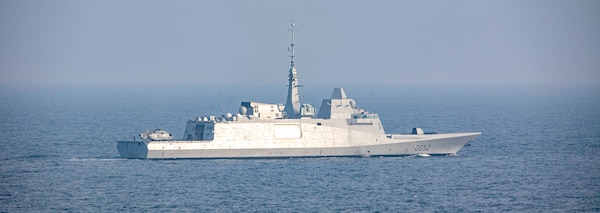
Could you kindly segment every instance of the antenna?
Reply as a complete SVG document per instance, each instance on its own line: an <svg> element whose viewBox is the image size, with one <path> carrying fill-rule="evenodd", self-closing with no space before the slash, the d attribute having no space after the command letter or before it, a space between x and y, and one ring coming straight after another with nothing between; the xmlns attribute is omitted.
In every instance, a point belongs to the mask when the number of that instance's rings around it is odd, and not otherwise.
<svg viewBox="0 0 600 213"><path fill-rule="evenodd" d="M224 115L225 113L223 102L223 97L221 93L221 91L218 91L219 96L221 104L221 114Z"/></svg>
<svg viewBox="0 0 600 213"><path fill-rule="evenodd" d="M292 19L291 24L291 29L289 30L287 30L291 32L292 40L292 42L290 46L291 47L287 50L291 52L291 57L290 55L291 61L291 67L295 67L295 58L294 45L295 47L294 40L294 32L298 30L296 29L295 28L295 21L296 20Z"/></svg>

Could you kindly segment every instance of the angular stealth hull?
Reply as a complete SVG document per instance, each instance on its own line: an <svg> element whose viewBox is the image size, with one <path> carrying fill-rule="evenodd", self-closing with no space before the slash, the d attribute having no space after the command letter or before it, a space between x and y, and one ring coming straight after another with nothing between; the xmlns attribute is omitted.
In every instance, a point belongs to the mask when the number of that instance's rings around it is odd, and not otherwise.
<svg viewBox="0 0 600 213"><path fill-rule="evenodd" d="M203 142L183 141L140 142L132 141L119 141L117 145L120 156L126 158L155 159L184 159L203 158L207 159L211 158L215 159L222 158L285 158L308 157L359 157L382 156L399 156L425 154L434 155L454 155L461 148L481 133L463 133L459 134L439 134L446 138L428 139L422 138L412 142L396 142L359 146L337 147L273 148L225 148L203 149L199 145Z"/></svg>
<svg viewBox="0 0 600 213"><path fill-rule="evenodd" d="M384 134L383 129L379 130L379 119L373 119L366 122L367 124L353 125L350 119L325 120L321 119L297 119L293 122L283 120L257 121L245 121L213 123L201 122L191 121L187 124L193 129L196 125L214 129L213 138L209 140L148 141L118 141L117 146L120 156L126 158L159 159L208 158L284 158L307 157L349 157L392 156L427 154L432 155L453 155L469 142L475 139L481 133L419 134ZM257 131L245 131L250 128ZM286 129L278 128L283 125ZM298 131L293 131L296 126Z"/></svg>

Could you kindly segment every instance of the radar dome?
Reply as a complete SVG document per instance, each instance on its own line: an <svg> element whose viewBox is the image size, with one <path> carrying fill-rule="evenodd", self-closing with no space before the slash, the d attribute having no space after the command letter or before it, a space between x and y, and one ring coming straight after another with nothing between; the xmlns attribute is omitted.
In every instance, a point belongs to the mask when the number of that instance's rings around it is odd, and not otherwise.
<svg viewBox="0 0 600 213"><path fill-rule="evenodd" d="M240 114L242 115L246 115L247 111L247 108L244 106L240 106L239 111Z"/></svg>

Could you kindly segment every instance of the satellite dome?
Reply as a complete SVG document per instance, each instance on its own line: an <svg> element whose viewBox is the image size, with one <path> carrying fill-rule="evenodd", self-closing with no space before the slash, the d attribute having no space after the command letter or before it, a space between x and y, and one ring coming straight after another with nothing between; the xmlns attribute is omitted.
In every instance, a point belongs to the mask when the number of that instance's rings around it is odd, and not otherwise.
<svg viewBox="0 0 600 213"><path fill-rule="evenodd" d="M240 114L242 115L246 115L247 111L247 108L243 106L240 106L239 111Z"/></svg>

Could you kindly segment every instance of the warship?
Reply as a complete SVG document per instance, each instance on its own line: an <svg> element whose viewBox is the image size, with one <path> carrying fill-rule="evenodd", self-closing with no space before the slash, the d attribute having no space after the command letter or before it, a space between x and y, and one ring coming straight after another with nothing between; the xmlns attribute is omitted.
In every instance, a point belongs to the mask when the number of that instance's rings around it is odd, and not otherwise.
<svg viewBox="0 0 600 213"><path fill-rule="evenodd" d="M117 148L120 156L124 158L145 159L237 158L285 158L308 157L346 157L454 155L463 147L478 136L481 132L451 133L426 133L420 128L413 128L411 134L389 134L385 132L378 115L358 107L356 102L347 96L343 88L334 88L330 98L323 99L319 110L309 104L302 104L300 100L298 75L295 63L294 40L295 24L292 20L291 31L292 43L288 49L291 53L291 67L289 71L287 98L285 105L256 102L242 102L236 115L229 113L217 116L202 116L188 120L182 139L174 140L170 133L160 129L139 134L140 138L129 141L117 141Z"/></svg>

